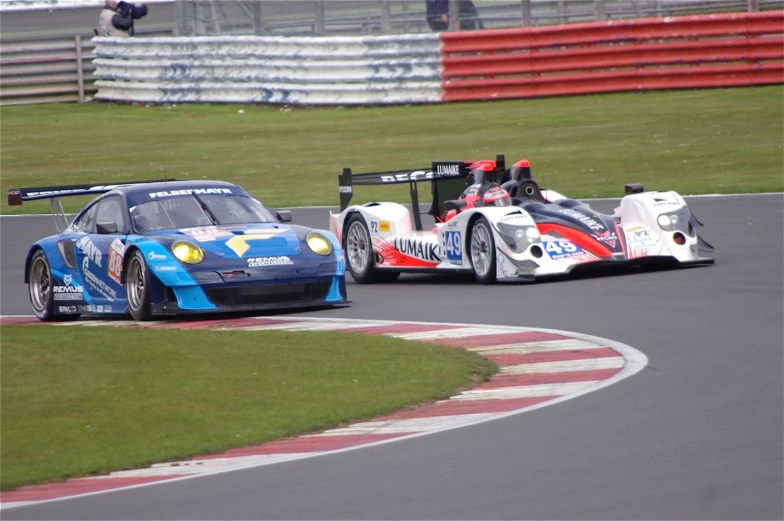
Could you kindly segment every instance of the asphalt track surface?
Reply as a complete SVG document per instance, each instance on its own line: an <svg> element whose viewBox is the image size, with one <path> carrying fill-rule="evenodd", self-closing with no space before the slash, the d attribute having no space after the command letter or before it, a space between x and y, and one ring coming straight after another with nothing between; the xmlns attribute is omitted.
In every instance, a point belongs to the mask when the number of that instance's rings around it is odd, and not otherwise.
<svg viewBox="0 0 784 521"><path fill-rule="evenodd" d="M3 519L678 519L782 519L784 515L784 412L784 335L783 198L781 194L688 199L693 212L707 225L702 236L718 248L716 266L588 278L535 284L479 286L471 278L409 275L390 285L362 286L348 282L352 307L294 314L306 316L496 324L561 329L609 338L633 346L648 355L650 365L639 374L603 390L553 406L483 424L379 446L230 473L4 510ZM52 231L50 217L3 217L0 221L2 260L1 314L30 314L22 282L24 257L28 244ZM326 227L326 209L301 209L294 212L295 223ZM592 202L598 210L611 210L612 202Z"/></svg>

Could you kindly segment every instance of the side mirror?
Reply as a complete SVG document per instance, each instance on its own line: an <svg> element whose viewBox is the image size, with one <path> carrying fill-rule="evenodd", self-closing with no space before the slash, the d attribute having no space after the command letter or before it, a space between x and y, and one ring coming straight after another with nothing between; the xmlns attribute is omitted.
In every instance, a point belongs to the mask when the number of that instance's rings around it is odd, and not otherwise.
<svg viewBox="0 0 784 521"><path fill-rule="evenodd" d="M285 210L280 210L276 212L276 216L279 221L282 222L288 223L292 222L292 215L291 211Z"/></svg>
<svg viewBox="0 0 784 521"><path fill-rule="evenodd" d="M97 223L96 228L97 226L97 234L117 234L119 230L117 223L111 222L106 222L102 223Z"/></svg>
<svg viewBox="0 0 784 521"><path fill-rule="evenodd" d="M626 184L624 187L624 194L626 195L633 194L642 193L644 192L644 188L642 184Z"/></svg>

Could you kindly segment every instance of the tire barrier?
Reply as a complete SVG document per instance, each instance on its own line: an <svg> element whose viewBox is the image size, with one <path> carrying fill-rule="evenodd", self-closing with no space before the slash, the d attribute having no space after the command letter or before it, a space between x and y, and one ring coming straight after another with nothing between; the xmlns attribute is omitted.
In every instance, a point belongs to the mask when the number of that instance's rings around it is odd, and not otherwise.
<svg viewBox="0 0 784 521"><path fill-rule="evenodd" d="M667 18L653 18L507 30L476 31L468 33L443 33L442 38L444 89L443 102L555 96L625 91L746 86L784 83L784 10L758 13L738 13Z"/></svg>
<svg viewBox="0 0 784 521"><path fill-rule="evenodd" d="M307 105L438 103L442 96L439 39L437 34L369 37L208 37L131 39L95 38L96 54L97 99L106 100L157 103L253 103Z"/></svg>
<svg viewBox="0 0 784 521"><path fill-rule="evenodd" d="M95 72L98 100L157 103L246 103L304 105L355 105L412 104L589 94L624 91L747 86L784 83L784 10L753 13L735 13L664 18L652 18L528 28L370 37L221 37L93 39L96 47Z"/></svg>

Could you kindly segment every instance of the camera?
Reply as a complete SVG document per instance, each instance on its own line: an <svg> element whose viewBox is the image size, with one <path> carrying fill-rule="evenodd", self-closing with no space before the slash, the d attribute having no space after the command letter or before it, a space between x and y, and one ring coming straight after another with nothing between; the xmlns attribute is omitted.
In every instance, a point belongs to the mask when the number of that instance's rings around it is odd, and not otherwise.
<svg viewBox="0 0 784 521"><path fill-rule="evenodd" d="M142 4L135 5L127 2L122 1L117 4L116 11L123 17L130 17L137 20L147 15L148 9L146 5Z"/></svg>

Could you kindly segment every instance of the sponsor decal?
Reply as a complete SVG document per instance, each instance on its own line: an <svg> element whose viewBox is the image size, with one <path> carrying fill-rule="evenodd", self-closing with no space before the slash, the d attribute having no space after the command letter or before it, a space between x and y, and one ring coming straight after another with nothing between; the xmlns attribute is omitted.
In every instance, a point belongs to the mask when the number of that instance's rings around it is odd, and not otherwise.
<svg viewBox="0 0 784 521"><path fill-rule="evenodd" d="M517 213L505 216L500 219L500 222L507 223L513 223L517 221L524 221L528 222L530 220L527 215L520 213Z"/></svg>
<svg viewBox="0 0 784 521"><path fill-rule="evenodd" d="M107 270L109 278L118 284L122 284L121 275L125 250L125 246L120 238L115 238L110 245L109 253L108 266Z"/></svg>
<svg viewBox="0 0 784 521"><path fill-rule="evenodd" d="M153 271L158 272L172 272L177 270L177 266L161 265L155 265L157 266L153 266Z"/></svg>
<svg viewBox="0 0 784 521"><path fill-rule="evenodd" d="M437 164L437 173L441 176L460 176L459 166L461 165L455 164L447 164L449 165Z"/></svg>
<svg viewBox="0 0 784 521"><path fill-rule="evenodd" d="M188 235L199 242L207 242L216 240L217 238L231 236L233 235L233 233L218 227L204 227L184 229L180 230L183 233Z"/></svg>
<svg viewBox="0 0 784 521"><path fill-rule="evenodd" d="M250 248L249 241L257 241L269 239L285 231L284 229L268 228L270 229L249 230L243 235L237 235L225 242L226 246L233 250L240 259Z"/></svg>
<svg viewBox="0 0 784 521"><path fill-rule="evenodd" d="M95 312L98 313L111 313L112 309L111 305L96 305L95 308Z"/></svg>
<svg viewBox="0 0 784 521"><path fill-rule="evenodd" d="M571 209L559 209L558 211L563 214L567 215L574 218L578 220L593 230L600 231L605 230L604 226L594 218L584 215L581 213Z"/></svg>
<svg viewBox="0 0 784 521"><path fill-rule="evenodd" d="M173 190L150 193L149 195L151 199L163 198L167 197L187 195L193 194L200 195L209 195L232 194L231 190L227 188L195 188L193 189L189 189Z"/></svg>
<svg viewBox="0 0 784 521"><path fill-rule="evenodd" d="M70 286L73 280L73 278L71 274L67 274L63 277L63 281L65 285Z"/></svg>
<svg viewBox="0 0 784 521"><path fill-rule="evenodd" d="M61 313L77 313L77 306L64 306L60 305L62 306L58 306L58 312Z"/></svg>
<svg viewBox="0 0 784 521"><path fill-rule="evenodd" d="M433 175L435 174L431 171L412 171L414 172L391 175L381 175L381 181L387 183L393 182L410 181L433 179L435 177L447 177L452 175L444 174Z"/></svg>
<svg viewBox="0 0 784 521"><path fill-rule="evenodd" d="M438 244L418 241L412 238L400 237L394 237L393 246L395 250L403 254L432 262L440 262L441 260Z"/></svg>
<svg viewBox="0 0 784 521"><path fill-rule="evenodd" d="M451 228L455 228L459 227L459 224L457 220L451 220L447 223L447 227Z"/></svg>
<svg viewBox="0 0 784 521"><path fill-rule="evenodd" d="M73 286L68 285L64 286L52 286L53 300L58 301L79 301L83 300L83 293L84 289L83 286ZM69 283L72 281L69 274L65 276L70 278Z"/></svg>
<svg viewBox="0 0 784 521"><path fill-rule="evenodd" d="M94 262L98 267L102 267L102 253L86 234L76 241L75 245L85 254L85 264L89 265L88 260Z"/></svg>
<svg viewBox="0 0 784 521"><path fill-rule="evenodd" d="M608 244L611 248L615 248L617 239L615 232L610 232L608 231L603 234L597 234L593 237L600 242Z"/></svg>
<svg viewBox="0 0 784 521"><path fill-rule="evenodd" d="M107 283L102 280L91 271L89 270L84 270L84 275L88 285L93 288L110 301L114 301L116 298L116 292Z"/></svg>
<svg viewBox="0 0 784 521"><path fill-rule="evenodd" d="M26 197L52 197L60 195L85 193L109 191L119 186L125 186L123 185L98 185L85 188L67 189L43 191L25 192Z"/></svg>
<svg viewBox="0 0 784 521"><path fill-rule="evenodd" d="M390 231L390 221L382 221L370 220L371 233L388 232Z"/></svg>
<svg viewBox="0 0 784 521"><path fill-rule="evenodd" d="M160 261L165 260L168 258L166 255L157 253L155 252L151 252L147 254L147 259L151 261Z"/></svg>
<svg viewBox="0 0 784 521"><path fill-rule="evenodd" d="M637 248L654 246L656 245L656 241L652 236L649 230L645 229L637 229L627 235L631 247Z"/></svg>
<svg viewBox="0 0 784 521"><path fill-rule="evenodd" d="M680 204L679 202L675 201L657 201L659 202L655 202L653 206L655 207L666 206L679 206Z"/></svg>
<svg viewBox="0 0 784 521"><path fill-rule="evenodd" d="M292 260L287 256L272 256L268 257L261 257L251 258L247 259L248 267L260 267L269 266L286 265L290 265L294 264Z"/></svg>
<svg viewBox="0 0 784 521"><path fill-rule="evenodd" d="M352 186L339 186L339 193L346 193L350 194L353 193L353 189Z"/></svg>
<svg viewBox="0 0 784 521"><path fill-rule="evenodd" d="M461 265L463 261L462 240L460 231L446 231L444 234L446 255L448 260L454 264Z"/></svg>

